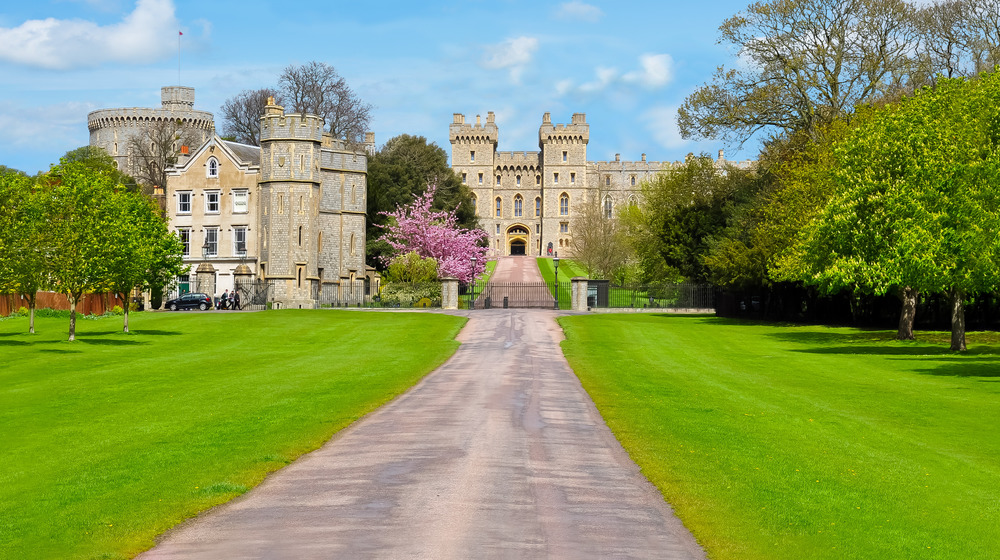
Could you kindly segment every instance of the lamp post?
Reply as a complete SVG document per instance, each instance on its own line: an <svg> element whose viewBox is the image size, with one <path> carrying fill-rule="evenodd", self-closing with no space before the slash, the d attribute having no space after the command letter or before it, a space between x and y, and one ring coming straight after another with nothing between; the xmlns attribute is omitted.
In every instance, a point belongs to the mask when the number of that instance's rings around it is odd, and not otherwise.
<svg viewBox="0 0 1000 560"><path fill-rule="evenodd" d="M209 256L209 252L210 248L207 238L206 238L205 242L202 247L202 256L204 260L207 260Z"/></svg>
<svg viewBox="0 0 1000 560"><path fill-rule="evenodd" d="M558 252L556 252L553 258L554 269L555 273L555 298L554 309L559 311L558 272L558 267L559 263Z"/></svg>
<svg viewBox="0 0 1000 560"><path fill-rule="evenodd" d="M473 256L470 259L472 264L471 287L470 303L469 308L474 310L475 300L476 269L477 261L477 257Z"/></svg>

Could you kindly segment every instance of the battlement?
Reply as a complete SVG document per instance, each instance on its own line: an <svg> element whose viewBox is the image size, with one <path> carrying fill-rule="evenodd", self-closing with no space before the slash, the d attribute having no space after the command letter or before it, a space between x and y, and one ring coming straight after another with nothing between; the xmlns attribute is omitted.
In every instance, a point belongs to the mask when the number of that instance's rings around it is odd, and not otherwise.
<svg viewBox="0 0 1000 560"><path fill-rule="evenodd" d="M585 113L573 113L570 124L553 124L551 121L551 114L547 112L543 116L542 123L539 129L539 143L540 147L546 143L578 143L587 144L589 141L589 124L586 123Z"/></svg>
<svg viewBox="0 0 1000 560"><path fill-rule="evenodd" d="M536 151L521 151L517 152L511 151L509 152L496 152L496 156L495 161L497 165L519 164L520 163L539 164L540 152Z"/></svg>
<svg viewBox="0 0 1000 560"><path fill-rule="evenodd" d="M195 92L194 88L182 86L166 86L161 88L161 104L163 109L168 110L192 110L194 105L195 97Z"/></svg>
<svg viewBox="0 0 1000 560"><path fill-rule="evenodd" d="M465 123L465 115L458 113L454 113L453 118L453 122L449 127L450 140L452 144L461 142L468 143L486 143L495 145L498 141L498 128L495 123L495 114L491 110L487 115L485 125L481 120L480 115L477 115L475 124Z"/></svg>
<svg viewBox="0 0 1000 560"><path fill-rule="evenodd" d="M261 142L277 140L295 140L322 143L324 134L324 122L322 118L316 115L294 113L286 114L281 106L270 103L265 107L265 112L261 119Z"/></svg>

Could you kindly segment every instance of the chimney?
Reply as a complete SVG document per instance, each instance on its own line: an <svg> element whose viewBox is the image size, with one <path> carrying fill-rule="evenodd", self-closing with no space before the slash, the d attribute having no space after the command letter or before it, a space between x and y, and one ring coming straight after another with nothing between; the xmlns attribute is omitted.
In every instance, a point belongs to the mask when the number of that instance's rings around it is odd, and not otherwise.
<svg viewBox="0 0 1000 560"><path fill-rule="evenodd" d="M641 155L641 160L642 162L646 162L646 154L644 153L642 154Z"/></svg>
<svg viewBox="0 0 1000 560"><path fill-rule="evenodd" d="M476 117L476 126L480 126L481 124L481 120L480 115L477 114Z"/></svg>
<svg viewBox="0 0 1000 560"><path fill-rule="evenodd" d="M494 112L490 110L487 114L487 123L490 124L494 123L495 117Z"/></svg>

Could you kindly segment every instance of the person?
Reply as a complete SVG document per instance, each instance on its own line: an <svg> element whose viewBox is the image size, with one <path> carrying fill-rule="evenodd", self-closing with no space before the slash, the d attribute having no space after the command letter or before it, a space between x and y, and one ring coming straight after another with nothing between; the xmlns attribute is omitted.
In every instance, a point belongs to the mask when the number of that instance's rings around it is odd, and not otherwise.
<svg viewBox="0 0 1000 560"><path fill-rule="evenodd" d="M234 310L239 310L241 307L241 299L238 290L234 289L230 297L231 301L231 308Z"/></svg>
<svg viewBox="0 0 1000 560"><path fill-rule="evenodd" d="M220 299L220 304L219 306L220 310L225 310L228 308L229 298L229 292L227 288L222 295Z"/></svg>

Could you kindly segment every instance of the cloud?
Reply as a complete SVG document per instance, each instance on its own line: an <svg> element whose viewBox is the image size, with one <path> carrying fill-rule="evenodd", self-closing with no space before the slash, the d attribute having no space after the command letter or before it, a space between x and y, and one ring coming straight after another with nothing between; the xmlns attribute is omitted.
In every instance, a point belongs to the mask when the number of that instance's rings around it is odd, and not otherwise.
<svg viewBox="0 0 1000 560"><path fill-rule="evenodd" d="M645 54L640 57L641 70L627 73L623 76L623 80L628 83L637 83L650 89L653 89L664 86L673 80L674 74L673 69L674 65L672 57L668 54Z"/></svg>
<svg viewBox="0 0 1000 560"><path fill-rule="evenodd" d="M534 53L538 47L538 38L522 36L516 38L512 38L497 44L486 46L481 66L487 69L510 69L510 75L513 82L518 83L525 66L532 61Z"/></svg>
<svg viewBox="0 0 1000 560"><path fill-rule="evenodd" d="M616 69L607 67L598 67L595 71L598 80L583 84L579 87L579 91L586 93L593 93L603 90L615 81L618 76L618 72Z"/></svg>
<svg viewBox="0 0 1000 560"><path fill-rule="evenodd" d="M580 20L590 22L597 22L604 14L602 10L598 7L574 0L574 1L561 4L557 9L555 14L558 19L575 20Z"/></svg>
<svg viewBox="0 0 1000 560"><path fill-rule="evenodd" d="M651 134L655 141L659 143L663 148L672 149L680 148L690 142L682 137L676 123L677 106L666 106L664 107L656 107L646 112L641 116L645 123L647 129Z"/></svg>
<svg viewBox="0 0 1000 560"><path fill-rule="evenodd" d="M138 0L134 11L124 17L120 23L104 26L100 26L91 21L72 19L63 20L52 18L41 20L29 20L16 27L0 29L0 43L5 46L0 52L0 59L26 66L53 69L63 69L98 66L106 62L145 63L174 54L178 27L173 2L169 0Z"/></svg>

